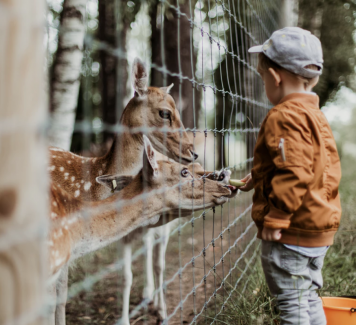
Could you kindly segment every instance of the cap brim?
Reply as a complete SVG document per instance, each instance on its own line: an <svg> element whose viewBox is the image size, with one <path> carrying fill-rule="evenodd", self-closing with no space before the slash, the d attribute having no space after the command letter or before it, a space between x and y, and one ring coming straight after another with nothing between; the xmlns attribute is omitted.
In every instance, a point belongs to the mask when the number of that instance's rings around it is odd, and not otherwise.
<svg viewBox="0 0 356 325"><path fill-rule="evenodd" d="M257 46L252 47L247 51L250 53L259 53L263 52L263 45L259 45Z"/></svg>

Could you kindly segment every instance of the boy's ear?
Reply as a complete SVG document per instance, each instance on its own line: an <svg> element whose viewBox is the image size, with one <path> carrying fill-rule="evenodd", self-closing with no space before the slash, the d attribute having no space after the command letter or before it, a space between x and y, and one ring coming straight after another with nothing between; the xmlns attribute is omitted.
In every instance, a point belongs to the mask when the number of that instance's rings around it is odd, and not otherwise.
<svg viewBox="0 0 356 325"><path fill-rule="evenodd" d="M97 176L96 180L99 184L103 185L111 189L113 193L121 190L132 182L134 176L123 176L107 175Z"/></svg>
<svg viewBox="0 0 356 325"><path fill-rule="evenodd" d="M269 68L268 70L272 76L275 82L275 86L278 87L280 85L281 81L281 77L279 73L275 70L273 68Z"/></svg>

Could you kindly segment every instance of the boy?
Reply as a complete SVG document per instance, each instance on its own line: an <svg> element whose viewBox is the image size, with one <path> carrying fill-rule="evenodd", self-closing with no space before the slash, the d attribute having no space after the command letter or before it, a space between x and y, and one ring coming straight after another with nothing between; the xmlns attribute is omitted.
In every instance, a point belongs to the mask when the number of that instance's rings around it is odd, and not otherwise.
<svg viewBox="0 0 356 325"><path fill-rule="evenodd" d="M321 300L315 290L321 288L323 283L321 271L325 254L338 228L341 215L341 211L338 187L341 176L340 162L332 132L323 114L319 108L319 97L310 91L317 83L323 67L322 51L320 41L308 31L293 26L275 32L262 46L256 46L249 49L249 53L259 53L258 71L263 79L267 96L275 107L270 110L261 126L254 153L254 166L250 174L243 179L247 184L240 190L247 191L254 189L252 217L258 228L258 236L262 241L262 263L267 283L271 292L276 298L280 312L281 324L321 325L326 323Z"/></svg>

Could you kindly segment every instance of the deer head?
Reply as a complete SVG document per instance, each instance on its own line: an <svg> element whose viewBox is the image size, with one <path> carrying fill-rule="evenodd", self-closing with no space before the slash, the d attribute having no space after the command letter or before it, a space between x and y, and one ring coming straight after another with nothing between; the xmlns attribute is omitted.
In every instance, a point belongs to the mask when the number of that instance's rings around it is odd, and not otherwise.
<svg viewBox="0 0 356 325"><path fill-rule="evenodd" d="M156 150L178 162L188 164L199 156L193 152L193 146L187 134L181 121L179 112L172 97L169 92L173 85L159 88L155 87L148 87L148 73L144 64L140 59L136 58L133 65L132 74L132 83L135 90L135 94L126 107L121 118L121 123L131 128L138 127L147 127L147 135Z"/></svg>
<svg viewBox="0 0 356 325"><path fill-rule="evenodd" d="M100 176L96 178L97 182L110 188L117 192L125 186L125 195L122 191L123 198L129 199L134 197L134 192L140 187L142 192L149 192L154 191L155 199L165 206L165 210L178 209L187 210L207 208L225 203L231 194L230 187L210 179L201 177L188 167L178 163L170 161L157 161L155 155L152 144L144 134L143 139L144 143L143 168L136 177L108 175Z"/></svg>

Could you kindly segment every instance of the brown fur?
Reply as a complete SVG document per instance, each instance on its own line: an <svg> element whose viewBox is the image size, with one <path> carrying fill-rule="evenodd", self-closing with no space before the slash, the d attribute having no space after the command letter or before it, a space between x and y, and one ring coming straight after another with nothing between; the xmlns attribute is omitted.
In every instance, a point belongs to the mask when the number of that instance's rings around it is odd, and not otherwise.
<svg viewBox="0 0 356 325"><path fill-rule="evenodd" d="M97 240L104 241L114 237L122 237L142 226L144 222L157 215L172 210L177 210L180 206L183 211L191 211L191 206L200 207L204 204L208 207L224 203L231 194L230 190L219 183L208 179L204 181L198 174L194 174L194 189L192 185L193 177L190 173L187 177L182 177L182 170L187 168L177 163L166 161L159 161L157 175L153 177L153 171L148 175L144 175L142 169L124 189L101 201L91 202L85 202L73 197L63 189L55 185L51 184L51 192L50 205L51 209L50 254L50 266L51 274L55 274L61 267L67 263L77 243L83 240ZM202 171L198 164L194 164L194 169ZM118 210L115 203L124 203ZM180 181L182 186L176 186Z"/></svg>

